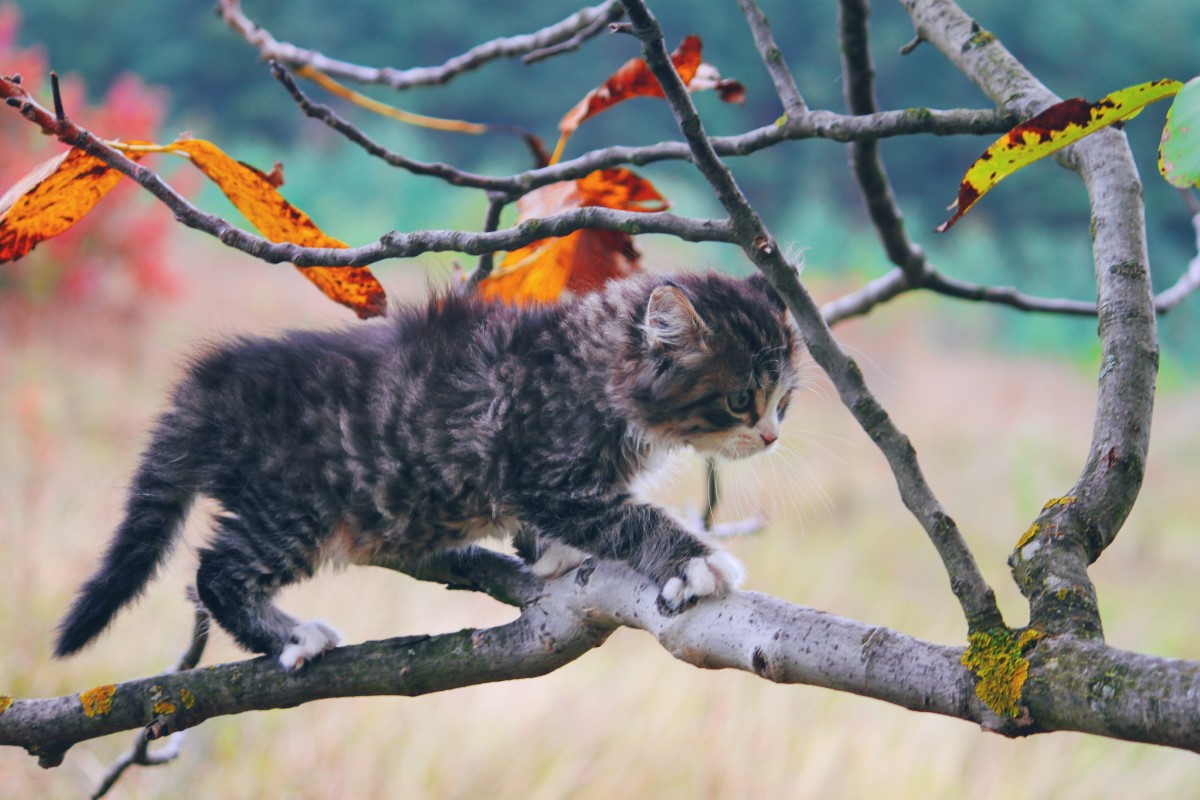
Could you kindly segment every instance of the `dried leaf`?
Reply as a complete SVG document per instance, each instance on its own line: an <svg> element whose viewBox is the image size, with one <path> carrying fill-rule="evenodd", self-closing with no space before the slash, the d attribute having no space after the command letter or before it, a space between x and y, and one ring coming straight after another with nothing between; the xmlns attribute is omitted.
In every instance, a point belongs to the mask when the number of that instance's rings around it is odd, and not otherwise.
<svg viewBox="0 0 1200 800"><path fill-rule="evenodd" d="M1200 77L1188 81L1178 93L1167 115L1159 149L1159 171L1171 185L1181 188L1200 186Z"/></svg>
<svg viewBox="0 0 1200 800"><path fill-rule="evenodd" d="M1078 98L1067 100L1054 105L1014 128L991 145L968 170L960 185L956 209L952 217L937 228L937 232L944 232L974 205L980 197L1013 172L1062 148L1104 127L1134 117L1146 105L1177 93L1183 84L1169 79L1163 79L1118 90L1094 103Z"/></svg>
<svg viewBox="0 0 1200 800"><path fill-rule="evenodd" d="M269 175L231 158L213 144L204 140L193 139L176 142L168 147L174 152L187 154L195 165L220 187L238 209L264 237L273 242L289 242L308 247L346 248L345 243L326 235L305 213L291 205L278 192L273 185L275 170ZM330 298L352 309L362 318L381 315L386 311L386 298L382 287L366 267L309 267L298 269Z"/></svg>
<svg viewBox="0 0 1200 800"><path fill-rule="evenodd" d="M559 127L561 135L551 163L557 163L566 141L583 122L615 104L634 97L665 97L662 88L643 59L636 58L628 61L600 86L592 90L560 120ZM722 100L741 104L744 100L745 88L735 80L721 78L716 68L701 61L702 42L698 36L688 35L670 57L688 91L717 90Z"/></svg>
<svg viewBox="0 0 1200 800"><path fill-rule="evenodd" d="M480 282L479 289L484 296L512 303L542 303L555 301L564 290L580 294L599 289L609 280L626 276L640 269L639 256L630 235L619 231L584 229L565 236L541 240L509 253L492 274ZM594 172L578 180L552 184L531 192L518 202L518 222L589 206L599 206L630 211L652 212L665 210L669 204L650 183L629 170L619 168Z"/></svg>
<svg viewBox="0 0 1200 800"><path fill-rule="evenodd" d="M80 150L73 148L48 160L35 168L8 190L0 200L0 263L16 260L27 254L39 243L66 231L91 211L100 200L117 185L123 175L107 166L103 161Z"/></svg>

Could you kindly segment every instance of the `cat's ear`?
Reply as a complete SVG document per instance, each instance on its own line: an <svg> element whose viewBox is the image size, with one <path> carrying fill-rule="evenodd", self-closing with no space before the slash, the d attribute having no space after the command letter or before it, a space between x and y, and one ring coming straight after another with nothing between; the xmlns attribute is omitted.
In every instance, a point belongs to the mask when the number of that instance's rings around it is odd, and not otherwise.
<svg viewBox="0 0 1200 800"><path fill-rule="evenodd" d="M783 300L771 285L766 277L760 272L756 271L746 279L747 284L755 290L763 294L769 301L772 306L777 312L782 313L786 311L786 306Z"/></svg>
<svg viewBox="0 0 1200 800"><path fill-rule="evenodd" d="M678 348L682 346L701 347L708 328L684 292L672 284L655 287L649 298L642 326L648 347L668 349Z"/></svg>

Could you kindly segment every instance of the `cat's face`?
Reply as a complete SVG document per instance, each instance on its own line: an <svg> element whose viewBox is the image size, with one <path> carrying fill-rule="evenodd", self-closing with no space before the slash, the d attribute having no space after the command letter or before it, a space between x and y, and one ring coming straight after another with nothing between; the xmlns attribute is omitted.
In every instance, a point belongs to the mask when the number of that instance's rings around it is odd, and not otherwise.
<svg viewBox="0 0 1200 800"><path fill-rule="evenodd" d="M698 279L675 286L660 286L651 294L642 328L647 344L647 362L637 395L649 434L663 441L689 445L704 454L739 460L773 448L797 380L793 362L795 355L794 336L780 301L759 282L715 282Z"/></svg>

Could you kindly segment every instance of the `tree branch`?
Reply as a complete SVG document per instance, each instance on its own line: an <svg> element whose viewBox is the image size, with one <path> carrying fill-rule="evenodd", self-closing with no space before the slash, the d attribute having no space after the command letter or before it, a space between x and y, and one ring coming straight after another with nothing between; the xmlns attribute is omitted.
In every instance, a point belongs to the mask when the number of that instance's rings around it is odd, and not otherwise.
<svg viewBox="0 0 1200 800"><path fill-rule="evenodd" d="M329 58L318 52L276 40L269 32L245 16L240 7L240 0L217 0L216 10L219 17L258 51L263 60L273 60L297 66L307 65L333 76L362 83L383 85L402 90L423 86L442 85L464 72L476 69L493 60L527 55L573 41L576 36L616 19L616 0L612 0L581 10L559 22L530 34L495 39L480 45L436 67L420 67L403 70L367 67Z"/></svg>
<svg viewBox="0 0 1200 800"><path fill-rule="evenodd" d="M850 143L849 148L851 166L872 221L875 225L890 261L902 270L911 286L919 286L926 270L925 253L908 239L901 214L879 152L878 139ZM844 91L848 110L855 115L871 114L877 111L873 82L874 70L868 45L868 25L869 5L867 0L840 0L838 16L842 58Z"/></svg>
<svg viewBox="0 0 1200 800"><path fill-rule="evenodd" d="M799 89L784 60L782 52L775 43L766 16L754 0L739 0L739 4L750 28L757 50L771 78L784 109L784 113L790 118L801 114L808 109Z"/></svg>
<svg viewBox="0 0 1200 800"><path fill-rule="evenodd" d="M926 530L948 572L952 590L962 606L970 629L1002 625L1002 618L994 597L956 525L927 486L910 440L898 430L866 386L861 370L837 344L810 295L800 282L795 267L785 260L762 222L712 147L689 95L669 59L658 24L641 0L623 0L635 33L642 42L644 58L659 81L693 154L693 162L708 181L730 217L734 236L752 262L761 269L788 304L813 359L826 371L847 408L884 454L896 478L902 500Z"/></svg>
<svg viewBox="0 0 1200 800"><path fill-rule="evenodd" d="M1096 270L1102 362L1090 453L1076 485L1064 496L1048 503L1010 557L1014 577L1031 605L1031 625L1044 631L1100 638L1102 629L1093 585L1087 575L1087 567L1117 535L1141 487L1149 438L1158 352L1145 241L1141 185L1123 133L1107 128L1062 151L1059 162L1078 172L1087 187L1092 207L1093 253ZM1041 84L994 38L949 0L902 0L921 38L937 48L998 105L1027 117L1059 100Z"/></svg>
<svg viewBox="0 0 1200 800"><path fill-rule="evenodd" d="M1196 245L1197 255L1191 259L1184 273L1173 286L1165 290L1156 297L1154 305L1156 313L1163 314L1171 310L1200 287L1200 211L1193 213L1192 222L1196 235Z"/></svg>
<svg viewBox="0 0 1200 800"><path fill-rule="evenodd" d="M851 692L909 708L971 721L1010 737L1054 730L1073 730L1200 751L1200 711L1193 699L1200 688L1200 663L1147 657L1072 638L1044 640L1033 653L1024 699L1037 721L996 715L977 696L971 674L962 664L963 649L922 641L899 633L750 592L709 599L682 613L664 617L657 608L657 585L622 564L592 560L562 578L544 584L505 556L476 550L463 559L448 558L410 570L416 576L483 588L525 608L517 620L494 628L423 637L406 637L337 648L296 673L284 672L270 659L262 658L134 680L57 698L4 700L0 714L0 745L26 747L45 766L56 766L73 744L126 729L148 727L152 737L191 728L210 718L249 711L291 707L308 701L338 697L389 695L415 696L474 684L539 676L566 664L599 644L619 625L646 630L673 656L701 668L737 668L778 683L800 683Z"/></svg>

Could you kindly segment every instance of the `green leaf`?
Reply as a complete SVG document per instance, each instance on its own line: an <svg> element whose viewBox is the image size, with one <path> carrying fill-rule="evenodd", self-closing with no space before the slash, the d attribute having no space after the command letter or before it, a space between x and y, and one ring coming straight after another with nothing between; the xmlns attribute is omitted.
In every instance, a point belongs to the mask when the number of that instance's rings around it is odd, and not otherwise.
<svg viewBox="0 0 1200 800"><path fill-rule="evenodd" d="M1013 172L1059 150L1104 127L1134 117L1148 104L1176 94L1184 84L1170 79L1161 79L1117 90L1092 104L1081 98L1065 100L1052 106L1011 130L991 145L969 169L960 184L956 209L952 217L935 230L942 233L952 225L990 189Z"/></svg>
<svg viewBox="0 0 1200 800"><path fill-rule="evenodd" d="M1179 91L1168 113L1159 149L1159 169L1164 178L1174 186L1182 188L1200 186L1200 76L1191 80Z"/></svg>

